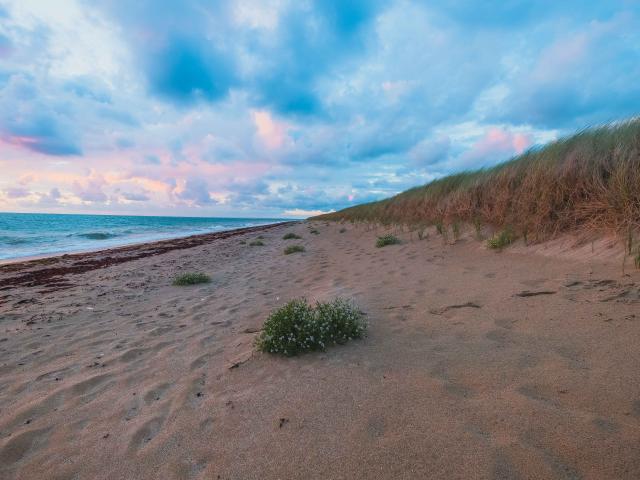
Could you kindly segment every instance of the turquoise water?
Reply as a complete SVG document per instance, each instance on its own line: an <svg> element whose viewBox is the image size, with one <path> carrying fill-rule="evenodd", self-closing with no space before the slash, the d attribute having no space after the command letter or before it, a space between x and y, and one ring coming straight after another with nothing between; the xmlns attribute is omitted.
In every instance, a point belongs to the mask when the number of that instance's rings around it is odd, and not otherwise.
<svg viewBox="0 0 640 480"><path fill-rule="evenodd" d="M94 250L109 247L192 235L274 223L283 219L172 217L146 216L38 214L0 213L0 260L77 251Z"/></svg>

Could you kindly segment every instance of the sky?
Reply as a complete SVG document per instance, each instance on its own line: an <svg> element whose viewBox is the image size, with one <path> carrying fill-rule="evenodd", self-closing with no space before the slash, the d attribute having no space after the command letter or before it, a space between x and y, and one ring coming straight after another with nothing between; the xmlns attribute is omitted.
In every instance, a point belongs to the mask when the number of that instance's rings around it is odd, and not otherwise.
<svg viewBox="0 0 640 480"><path fill-rule="evenodd" d="M314 0L0 0L0 211L215 216L302 217L384 198L453 172L493 165L541 144L583 128L640 114L640 2L633 0L582 1L464 0Z"/></svg>

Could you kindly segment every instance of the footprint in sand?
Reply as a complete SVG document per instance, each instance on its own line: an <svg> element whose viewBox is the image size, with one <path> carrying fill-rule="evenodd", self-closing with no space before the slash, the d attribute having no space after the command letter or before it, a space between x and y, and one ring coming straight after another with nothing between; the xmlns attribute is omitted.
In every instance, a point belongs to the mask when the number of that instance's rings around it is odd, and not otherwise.
<svg viewBox="0 0 640 480"><path fill-rule="evenodd" d="M47 446L50 432L50 427L45 429L31 430L11 437L0 450L0 474L4 470L10 468L15 464L31 454Z"/></svg>
<svg viewBox="0 0 640 480"><path fill-rule="evenodd" d="M140 427L134 433L129 444L129 448L134 451L136 451L142 448L153 440L160 431L165 421L165 416L161 415L153 418L147 421Z"/></svg>
<svg viewBox="0 0 640 480"><path fill-rule="evenodd" d="M151 404L151 403L159 401L165 393L173 387L173 385L169 383L162 383L159 385L157 385L146 393L145 392L144 399L144 403L147 405Z"/></svg>

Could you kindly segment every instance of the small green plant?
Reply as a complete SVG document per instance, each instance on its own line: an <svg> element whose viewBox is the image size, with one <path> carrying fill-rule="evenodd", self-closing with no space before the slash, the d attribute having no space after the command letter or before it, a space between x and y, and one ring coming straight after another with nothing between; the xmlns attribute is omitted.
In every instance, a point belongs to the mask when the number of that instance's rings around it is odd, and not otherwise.
<svg viewBox="0 0 640 480"><path fill-rule="evenodd" d="M339 233L345 233L347 231L346 228L341 228L339 231Z"/></svg>
<svg viewBox="0 0 640 480"><path fill-rule="evenodd" d="M249 246L263 246L266 244L260 240L256 240L249 243Z"/></svg>
<svg viewBox="0 0 640 480"><path fill-rule="evenodd" d="M298 245L290 245L284 249L284 254L287 255L299 252L304 252L305 250L304 246Z"/></svg>
<svg viewBox="0 0 640 480"><path fill-rule="evenodd" d="M174 280L173 283L174 286L186 286L207 283L209 283L211 280L209 276L203 273L198 273L192 272L178 275Z"/></svg>
<svg viewBox="0 0 640 480"><path fill-rule="evenodd" d="M239 243L241 245L246 245L247 242L245 240L241 240Z"/></svg>
<svg viewBox="0 0 640 480"><path fill-rule="evenodd" d="M461 232L460 228L460 224L458 221L454 221L452 225L452 230L454 241L455 243L460 237Z"/></svg>
<svg viewBox="0 0 640 480"><path fill-rule="evenodd" d="M487 246L492 249L500 250L514 242L516 239L515 235L510 228L506 228L489 239L487 241Z"/></svg>
<svg viewBox="0 0 640 480"><path fill-rule="evenodd" d="M634 257L634 263L636 268L639 269L640 269L640 243L636 248L635 254Z"/></svg>
<svg viewBox="0 0 640 480"><path fill-rule="evenodd" d="M303 238L294 233L290 232L281 237L285 240L294 239L300 239Z"/></svg>
<svg viewBox="0 0 640 480"><path fill-rule="evenodd" d="M311 235L312 234L316 234L315 235L319 234L319 231L315 229L314 229L310 230Z"/></svg>
<svg viewBox="0 0 640 480"><path fill-rule="evenodd" d="M263 240L265 237L262 235L258 235L260 236L256 237L258 240Z"/></svg>
<svg viewBox="0 0 640 480"><path fill-rule="evenodd" d="M435 224L436 228L438 234L443 235L444 235L445 229L444 222L441 220L437 220Z"/></svg>
<svg viewBox="0 0 640 480"><path fill-rule="evenodd" d="M303 352L320 350L324 351L327 347L336 344L343 344L352 339L361 338L365 333L367 325L364 319L364 315L352 301L340 297L330 302L321 303L317 302L314 307L304 299L293 300L272 312L269 316L260 335L256 341L257 348L264 352L293 356Z"/></svg>
<svg viewBox="0 0 640 480"><path fill-rule="evenodd" d="M395 236L391 234L386 234L388 235L381 236L377 238L376 245L377 248L381 248L386 246L389 245L399 244L400 240Z"/></svg>

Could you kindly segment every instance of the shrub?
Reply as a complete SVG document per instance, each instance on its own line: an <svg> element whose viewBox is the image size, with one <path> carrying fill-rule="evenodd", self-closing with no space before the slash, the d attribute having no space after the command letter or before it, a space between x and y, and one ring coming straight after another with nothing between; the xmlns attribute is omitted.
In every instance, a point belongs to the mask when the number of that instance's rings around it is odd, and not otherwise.
<svg viewBox="0 0 640 480"><path fill-rule="evenodd" d="M254 240L256 241L253 241L248 245L253 246L262 246L266 245L260 240Z"/></svg>
<svg viewBox="0 0 640 480"><path fill-rule="evenodd" d="M376 245L377 249L388 245L400 244L400 240L392 234L388 234L377 238Z"/></svg>
<svg viewBox="0 0 640 480"><path fill-rule="evenodd" d="M174 279L173 284L175 286L185 286L205 283L209 283L211 280L209 276L203 273L185 273L180 275L179 275Z"/></svg>
<svg viewBox="0 0 640 480"><path fill-rule="evenodd" d="M283 254L287 255L299 252L304 252L305 250L304 246L298 245L291 245L287 247L286 247Z"/></svg>
<svg viewBox="0 0 640 480"><path fill-rule="evenodd" d="M330 302L323 303L317 302L315 306L310 305L304 298L291 301L271 313L265 323L262 331L256 342L257 348L262 351L292 356L309 351L325 350L329 346L336 344L343 344L352 339L360 338L364 335L367 326L363 314L352 301L338 298Z"/></svg>
<svg viewBox="0 0 640 480"><path fill-rule="evenodd" d="M300 239L303 238L294 233L290 232L281 237L285 240L294 239Z"/></svg>
<svg viewBox="0 0 640 480"><path fill-rule="evenodd" d="M487 240L487 246L492 249L500 250L514 242L516 238L514 234L510 228L507 228L496 234L491 238Z"/></svg>

